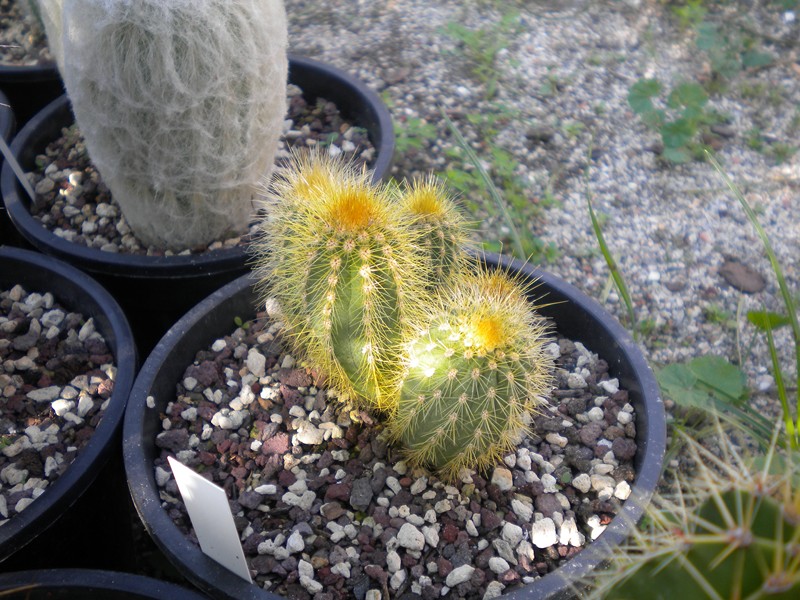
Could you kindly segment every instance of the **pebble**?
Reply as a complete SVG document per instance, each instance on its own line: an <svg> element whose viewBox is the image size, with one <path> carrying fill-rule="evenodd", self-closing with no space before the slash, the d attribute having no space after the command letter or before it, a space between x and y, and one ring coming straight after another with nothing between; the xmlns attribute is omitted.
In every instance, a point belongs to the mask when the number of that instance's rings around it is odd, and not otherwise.
<svg viewBox="0 0 800 600"><path fill-rule="evenodd" d="M473 566L466 564L453 569L447 576L445 583L448 587L452 588L462 583L469 581L475 570Z"/></svg>
<svg viewBox="0 0 800 600"><path fill-rule="evenodd" d="M418 530L415 526L409 523L404 523L397 534L397 540L400 546L406 549L420 551L424 548L425 542L424 534Z"/></svg>
<svg viewBox="0 0 800 600"><path fill-rule="evenodd" d="M502 491L507 491L513 489L513 479L511 471L509 469L501 467L496 467L493 471L491 483L497 486Z"/></svg>
<svg viewBox="0 0 800 600"><path fill-rule="evenodd" d="M556 544L558 540L554 521L550 518L544 518L532 524L531 528L530 543L539 548L547 548Z"/></svg>

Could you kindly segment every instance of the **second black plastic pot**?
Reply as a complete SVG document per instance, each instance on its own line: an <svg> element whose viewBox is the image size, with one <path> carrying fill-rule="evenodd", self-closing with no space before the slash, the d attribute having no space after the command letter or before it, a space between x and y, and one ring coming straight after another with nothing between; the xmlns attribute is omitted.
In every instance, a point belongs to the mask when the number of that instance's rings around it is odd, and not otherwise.
<svg viewBox="0 0 800 600"><path fill-rule="evenodd" d="M23 125L46 105L56 98L64 93L64 86L59 72L54 62L28 66L21 66L0 64L0 89L8 98L10 105L14 112L19 126Z"/></svg>
<svg viewBox="0 0 800 600"><path fill-rule="evenodd" d="M154 443L162 425L159 416L176 393L176 385L198 350L206 348L216 339L230 333L235 317L246 319L254 314L255 298L250 277L243 276L214 293L184 316L161 340L143 366L134 386L126 413L124 428L124 460L134 504L147 530L164 553L190 581L217 598L275 600L277 596L245 582L209 558L181 532L163 508L154 474L154 461L161 451ZM543 305L540 312L554 321L559 332L570 339L579 341L609 363L610 376L619 378L620 386L628 391L630 403L635 407L638 450L635 461L636 476L631 493L618 514L599 537L562 567L533 583L510 592L508 597L521 600L568 598L573 595L573 586L603 562L607 550L620 544L642 516L660 477L666 442L666 417L656 381L640 351L624 328L598 304L572 286L549 274L496 255L485 255L487 267L518 271L528 280L537 280L534 300ZM155 398L155 406L148 408L147 398Z"/></svg>
<svg viewBox="0 0 800 600"><path fill-rule="evenodd" d="M178 585L135 574L91 569L54 569L52 570L33 570L8 573L0 575L0 595L8 600L207 600L207 597L192 589L188 589Z"/></svg>
<svg viewBox="0 0 800 600"><path fill-rule="evenodd" d="M132 334L126 319L116 301L92 278L61 261L30 251L4 246L0 249L0 288L5 289L20 283L28 292L51 293L61 305L94 320L95 327L103 336L114 357L117 371L113 392L103 417L90 439L64 473L47 487L44 493L25 509L0 527L0 570L17 570L26 568L77 567L128 568L132 564L131 521L121 453L120 437L124 412L137 369L137 356Z"/></svg>
<svg viewBox="0 0 800 600"><path fill-rule="evenodd" d="M36 221L29 212L30 201L9 167L3 167L1 184L3 199L13 224L29 244L42 252L57 257L91 274L114 295L128 316L134 331L141 356L145 356L169 326L204 297L248 270L246 248L242 246L192 255L150 256L106 252L71 242L59 237ZM356 125L364 128L376 150L373 179L378 180L388 174L394 149L394 134L390 115L380 98L362 83L345 72L309 59L291 56L289 64L289 81L301 87L308 102L312 103L320 96L336 103L342 115ZM36 157L48 144L58 138L62 128L74 122L68 98L63 96L38 113L15 137L11 148L24 169L31 170Z"/></svg>

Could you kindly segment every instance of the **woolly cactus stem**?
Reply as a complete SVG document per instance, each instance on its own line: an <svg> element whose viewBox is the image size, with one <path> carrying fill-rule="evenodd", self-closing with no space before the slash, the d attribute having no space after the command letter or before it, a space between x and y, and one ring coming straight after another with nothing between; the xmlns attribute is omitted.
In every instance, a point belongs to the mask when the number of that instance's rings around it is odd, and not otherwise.
<svg viewBox="0 0 800 600"><path fill-rule="evenodd" d="M63 12L63 32L50 24L48 33L59 37L50 43L63 54L59 62L78 126L85 137L89 153L135 234L146 244L177 250L207 244L226 235L245 233L251 217L254 187L271 170L286 110L287 40L286 20L282 0L70 0Z"/></svg>

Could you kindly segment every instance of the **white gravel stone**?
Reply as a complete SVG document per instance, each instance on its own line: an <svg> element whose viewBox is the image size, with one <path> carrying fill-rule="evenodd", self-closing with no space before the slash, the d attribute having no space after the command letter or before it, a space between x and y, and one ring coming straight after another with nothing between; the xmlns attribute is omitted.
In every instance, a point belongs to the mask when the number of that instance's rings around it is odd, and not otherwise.
<svg viewBox="0 0 800 600"><path fill-rule="evenodd" d="M14 510L18 513L22 512L22 511L35 501L33 498L22 497L15 505Z"/></svg>
<svg viewBox="0 0 800 600"><path fill-rule="evenodd" d="M625 481L620 481L616 486L614 490L614 497L620 500L626 500L630 496L631 490L630 485Z"/></svg>
<svg viewBox="0 0 800 600"><path fill-rule="evenodd" d="M164 487L170 479L172 475L171 471L165 469L158 465L155 470L155 476L156 482L159 487Z"/></svg>
<svg viewBox="0 0 800 600"><path fill-rule="evenodd" d="M508 562L502 558L498 557L493 557L489 559L488 565L491 571L499 575L504 573L510 569L510 566Z"/></svg>
<svg viewBox="0 0 800 600"><path fill-rule="evenodd" d="M402 569L391 575L389 582L390 588L393 590L398 590L405 582L407 578L407 572Z"/></svg>
<svg viewBox="0 0 800 600"><path fill-rule="evenodd" d="M54 386L49 386L32 390L26 394L26 397L31 400L37 402L52 402L60 396L62 387L53 385Z"/></svg>
<svg viewBox="0 0 800 600"><path fill-rule="evenodd" d="M444 583L449 587L452 588L462 583L469 581L476 568L468 564L465 564L453 569L448 575Z"/></svg>
<svg viewBox="0 0 800 600"><path fill-rule="evenodd" d="M587 416L590 421L597 422L603 420L604 416L604 412L602 408L598 407L593 407L587 412Z"/></svg>
<svg viewBox="0 0 800 600"><path fill-rule="evenodd" d="M604 390L607 394L612 395L619 391L619 382L617 378L606 380L599 382L599 387Z"/></svg>
<svg viewBox="0 0 800 600"><path fill-rule="evenodd" d="M513 479L511 471L509 469L502 467L496 467L493 472L491 480L491 483L495 485L502 491L507 491L513 489Z"/></svg>
<svg viewBox="0 0 800 600"><path fill-rule="evenodd" d="M266 376L266 358L257 348L249 348L246 363L247 370L258 378Z"/></svg>
<svg viewBox="0 0 800 600"><path fill-rule="evenodd" d="M497 581L492 581L487 585L486 590L481 600L492 600L501 597L502 593L505 588L503 584Z"/></svg>
<svg viewBox="0 0 800 600"><path fill-rule="evenodd" d="M573 389L581 389L586 388L588 384L586 382L584 377L577 373L570 373L567 377L567 384L568 388Z"/></svg>
<svg viewBox="0 0 800 600"><path fill-rule="evenodd" d="M294 554L302 552L305 548L305 542L302 536L299 532L295 531L289 537L286 542L286 549L290 554Z"/></svg>
<svg viewBox="0 0 800 600"><path fill-rule="evenodd" d="M558 538L554 521L550 518L544 518L532 524L531 529L530 543L539 548L546 548L558 543Z"/></svg>
<svg viewBox="0 0 800 600"><path fill-rule="evenodd" d="M94 401L90 395L85 393L80 393L77 408L77 415L83 418L87 416L89 412L93 409L94 405Z"/></svg>
<svg viewBox="0 0 800 600"><path fill-rule="evenodd" d="M541 476L541 483L543 484L544 492L547 493L556 493L559 489L557 480L554 476L549 473L545 473L545 474Z"/></svg>
<svg viewBox="0 0 800 600"><path fill-rule="evenodd" d="M510 523L504 523L501 533L502 539L506 541L512 548L516 548L519 543L523 538L523 529L518 525Z"/></svg>
<svg viewBox="0 0 800 600"><path fill-rule="evenodd" d="M391 573L395 573L401 569L401 558L399 554L394 550L390 550L387 554L386 560L387 566L387 570Z"/></svg>
<svg viewBox="0 0 800 600"><path fill-rule="evenodd" d="M423 533L413 525L409 523L404 523L397 534L397 540L400 546L407 549L420 551L424 548L425 542L425 538Z"/></svg>
<svg viewBox="0 0 800 600"><path fill-rule="evenodd" d="M286 492L282 497L283 502L291 506L297 506L301 508L301 510L310 510L317 495L312 491L309 490L304 492L299 496L292 492Z"/></svg>
<svg viewBox="0 0 800 600"><path fill-rule="evenodd" d="M308 421L302 421L295 437L301 443L309 445L318 445L324 443L324 430L319 429L313 424Z"/></svg>
<svg viewBox="0 0 800 600"><path fill-rule="evenodd" d="M524 522L528 522L532 520L533 516L533 507L530 502L525 502L516 498L511 500L511 506L514 513Z"/></svg>
<svg viewBox="0 0 800 600"><path fill-rule="evenodd" d="M439 534L436 527L432 526L422 526L422 532L426 543L432 548L437 548L440 538Z"/></svg>

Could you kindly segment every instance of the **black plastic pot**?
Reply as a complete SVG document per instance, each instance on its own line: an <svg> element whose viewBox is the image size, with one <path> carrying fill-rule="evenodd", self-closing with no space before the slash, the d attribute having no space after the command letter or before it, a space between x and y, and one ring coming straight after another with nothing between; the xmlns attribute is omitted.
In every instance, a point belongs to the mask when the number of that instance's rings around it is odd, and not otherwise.
<svg viewBox="0 0 800 600"><path fill-rule="evenodd" d="M0 575L0 593L5 599L23 600L203 600L207 598L196 591L155 579L133 574L109 571L82 569L53 569L55 570L23 571Z"/></svg>
<svg viewBox="0 0 800 600"><path fill-rule="evenodd" d="M64 85L55 63L47 63L42 65L22 66L0 64L0 89L8 98L19 125L23 125L46 105L64 93Z"/></svg>
<svg viewBox="0 0 800 600"><path fill-rule="evenodd" d="M86 274L62 262L35 252L3 246L0 250L0 287L7 288L20 283L29 292L51 292L60 304L94 319L97 330L101 332L114 356L117 372L113 393L100 424L68 469L22 512L16 515L0 528L0 570L73 566L111 568L128 567L131 563L131 521L120 448L121 428L127 400L136 375L137 357L131 330L120 307L107 291Z"/></svg>
<svg viewBox="0 0 800 600"><path fill-rule="evenodd" d="M12 222L27 242L44 253L58 257L91 274L114 295L127 314L133 328L141 356L145 356L168 327L204 297L248 270L246 249L242 246L194 255L156 257L106 252L64 240L45 228L32 217L29 211L30 201L10 169L4 166L0 183L3 199ZM309 103L322 96L336 103L341 113L355 124L366 129L377 152L373 178L377 180L388 174L394 149L394 134L390 115L379 97L360 82L342 71L308 59L292 57L290 61L289 81L301 86ZM11 149L24 169L31 170L37 154L58 137L62 128L74 122L68 98L64 95L37 114L15 137Z"/></svg>
<svg viewBox="0 0 800 600"><path fill-rule="evenodd" d="M187 578L205 591L219 598L273 600L278 597L245 582L206 556L178 529L162 506L154 476L154 461L161 451L154 445L161 426L159 416L176 393L176 385L198 350L207 347L216 339L230 333L234 317L246 318L254 313L255 300L250 277L244 276L220 289L190 311L163 337L143 366L135 383L126 413L123 436L125 465L133 501L145 527L163 552ZM574 585L602 562L607 549L621 543L642 515L656 487L661 471L666 441L666 417L656 381L641 353L623 327L598 304L572 286L551 275L496 255L487 255L483 259L489 267L502 267L521 272L527 279L538 280L534 298L545 305L540 312L554 320L559 331L571 339L580 341L608 362L611 376L619 378L620 386L629 391L629 400L636 409L639 446L635 464L636 475L631 494L620 512L598 538L563 567L528 586L514 590L507 597L517 599L571 598ZM155 408L146 408L146 398L155 397Z"/></svg>
<svg viewBox="0 0 800 600"><path fill-rule="evenodd" d="M16 130L16 119L12 108L6 95L0 91L0 136L9 144ZM10 221L2 204L0 204L0 244L18 242L18 235ZM0 155L0 165L4 164L4 159Z"/></svg>

